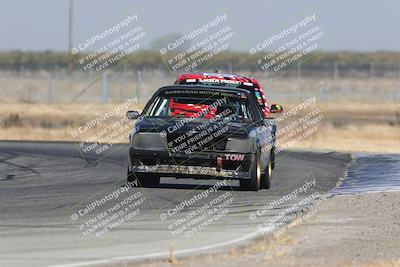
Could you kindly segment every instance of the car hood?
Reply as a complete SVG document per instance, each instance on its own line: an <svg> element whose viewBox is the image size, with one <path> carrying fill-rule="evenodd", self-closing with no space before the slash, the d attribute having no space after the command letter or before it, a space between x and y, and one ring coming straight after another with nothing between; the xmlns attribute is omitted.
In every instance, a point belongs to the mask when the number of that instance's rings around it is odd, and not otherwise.
<svg viewBox="0 0 400 267"><path fill-rule="evenodd" d="M167 134L167 136L172 135L177 136L175 135L183 134L187 132L195 130L196 132L206 130L211 127L217 130L225 128L224 135L228 135L231 137L249 137L248 133L254 128L254 123L250 123L235 121L230 121L223 124L214 123L206 120L206 119L187 120L184 118L166 118L144 117L141 121L137 122L135 126L137 132L162 132Z"/></svg>

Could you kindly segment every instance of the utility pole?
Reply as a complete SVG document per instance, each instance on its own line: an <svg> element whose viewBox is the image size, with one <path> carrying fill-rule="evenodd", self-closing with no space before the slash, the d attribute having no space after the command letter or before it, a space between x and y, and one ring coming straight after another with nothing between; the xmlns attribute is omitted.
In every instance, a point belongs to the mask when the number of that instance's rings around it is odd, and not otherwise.
<svg viewBox="0 0 400 267"><path fill-rule="evenodd" d="M73 43L73 0L69 0L69 14L68 33L68 56L69 54L68 68L71 72L72 71L74 66L74 61L72 53Z"/></svg>

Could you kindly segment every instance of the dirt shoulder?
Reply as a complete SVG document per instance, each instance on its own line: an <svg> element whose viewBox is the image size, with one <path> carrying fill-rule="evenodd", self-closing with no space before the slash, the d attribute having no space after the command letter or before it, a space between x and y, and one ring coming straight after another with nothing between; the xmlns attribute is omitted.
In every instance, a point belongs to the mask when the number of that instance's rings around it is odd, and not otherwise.
<svg viewBox="0 0 400 267"><path fill-rule="evenodd" d="M234 248L225 254L194 257L182 259L176 259L172 257L168 260L162 261L156 261L141 264L140 266L230 266L361 266L400 266L400 214L399 210L400 202L400 192L389 192L385 193L373 193L358 195L335 196L322 203L314 216L277 238L268 238L256 242L248 248ZM127 264L123 266L139 266Z"/></svg>

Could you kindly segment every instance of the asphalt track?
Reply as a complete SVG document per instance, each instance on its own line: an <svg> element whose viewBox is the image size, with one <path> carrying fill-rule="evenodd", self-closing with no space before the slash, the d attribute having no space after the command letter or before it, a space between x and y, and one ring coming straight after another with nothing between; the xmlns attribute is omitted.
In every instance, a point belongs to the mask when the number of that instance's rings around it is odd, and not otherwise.
<svg viewBox="0 0 400 267"><path fill-rule="evenodd" d="M85 155L85 161L74 143L46 142L25 142L3 141L0 145L0 266L80 266L131 260L141 260L152 257L162 257L172 248L178 255L215 252L226 249L234 244L243 244L257 237L256 232L260 224L315 192L322 194L331 190L345 174L347 164L351 158L349 154L327 152L284 151L277 155L276 168L273 173L272 188L253 192L240 191L236 181L230 181L219 190L199 199L203 191L208 193L217 180L203 180L162 178L160 188L132 188L81 216L89 203L99 200L121 188L125 183L127 152L127 146L113 147L111 153L101 156ZM96 236L97 231L104 228L99 227L91 233L85 232L101 221L121 212L120 219L124 210L126 215L130 214L129 219L120 221L110 232L104 232L100 238ZM201 214L207 214L215 220L194 230L196 223L193 219L191 226L180 233L174 230L183 225L182 218L188 218L197 211ZM258 210L274 200L278 200L315 179L316 183L294 197L266 211L262 215L251 218ZM176 213L171 212L177 205L186 201L192 201L190 205ZM130 204L136 204L127 210L120 205L124 199L129 199ZM99 219L93 224L94 217ZM160 219L164 213L165 220ZM192 231L190 237L186 233ZM216 210L218 203L221 208Z"/></svg>

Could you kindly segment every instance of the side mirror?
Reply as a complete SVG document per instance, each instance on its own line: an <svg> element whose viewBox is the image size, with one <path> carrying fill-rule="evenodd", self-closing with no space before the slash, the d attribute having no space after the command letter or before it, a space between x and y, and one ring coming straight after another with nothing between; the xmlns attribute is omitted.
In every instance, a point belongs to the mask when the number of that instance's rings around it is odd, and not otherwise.
<svg viewBox="0 0 400 267"><path fill-rule="evenodd" d="M127 111L126 116L128 119L137 119L142 115L137 111Z"/></svg>
<svg viewBox="0 0 400 267"><path fill-rule="evenodd" d="M271 113L279 113L283 112L283 107L281 105L277 104L272 104L270 110Z"/></svg>

